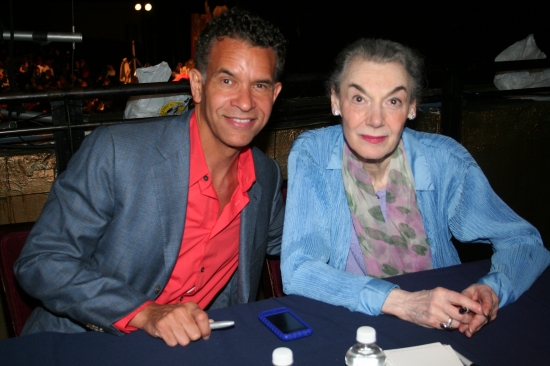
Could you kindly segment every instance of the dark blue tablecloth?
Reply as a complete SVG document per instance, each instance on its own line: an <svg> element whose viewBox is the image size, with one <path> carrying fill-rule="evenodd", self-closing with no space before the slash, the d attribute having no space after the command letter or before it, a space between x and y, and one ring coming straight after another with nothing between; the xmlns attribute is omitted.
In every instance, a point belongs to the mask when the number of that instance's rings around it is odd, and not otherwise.
<svg viewBox="0 0 550 366"><path fill-rule="evenodd" d="M387 315L373 317L299 296L288 296L208 312L211 318L217 320L235 320L236 326L231 329L213 331L209 341L200 340L185 347L168 347L162 340L153 338L141 331L122 336L93 332L77 334L43 333L0 341L0 364L5 365L47 365L51 364L106 365L271 365L271 354L274 348L283 346L291 348L294 354L295 365L344 365L344 356L348 348L355 343L355 333L358 326L371 325L377 330L379 346L386 350L437 342L450 344L453 348L480 365L550 365L550 290L550 270L547 270L527 292L517 302L499 310L497 319L470 339L457 331L451 332L424 328ZM489 271L489 260L395 277L391 280L407 290L429 289L440 286L460 291ZM258 312L286 305L312 326L313 334L308 337L288 342L281 341L257 319Z"/></svg>

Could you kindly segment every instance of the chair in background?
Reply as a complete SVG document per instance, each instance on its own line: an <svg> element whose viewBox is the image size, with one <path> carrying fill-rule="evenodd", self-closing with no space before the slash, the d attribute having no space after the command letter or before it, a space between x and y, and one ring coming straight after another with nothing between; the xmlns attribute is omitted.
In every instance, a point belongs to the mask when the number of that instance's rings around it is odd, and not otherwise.
<svg viewBox="0 0 550 366"><path fill-rule="evenodd" d="M266 276L264 276L264 281L269 281L264 283L264 289L269 289L270 290L267 294L265 290L264 291L264 296L267 298L273 297L275 298L285 296L283 289L281 273L280 266L280 257L274 257L266 258L265 263L265 268Z"/></svg>
<svg viewBox="0 0 550 366"><path fill-rule="evenodd" d="M38 300L31 297L24 292L19 285L16 280L13 267L15 262L19 256L27 238L29 231L21 231L19 232L9 232L0 237L0 276L5 296L12 327L13 335L19 336L27 319L33 310L38 305Z"/></svg>

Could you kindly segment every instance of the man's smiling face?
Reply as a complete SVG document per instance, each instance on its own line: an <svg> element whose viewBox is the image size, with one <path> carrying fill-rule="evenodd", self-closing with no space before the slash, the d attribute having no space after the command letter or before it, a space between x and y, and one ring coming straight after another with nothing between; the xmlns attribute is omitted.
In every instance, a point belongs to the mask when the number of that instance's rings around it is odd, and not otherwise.
<svg viewBox="0 0 550 366"><path fill-rule="evenodd" d="M191 87L194 99L198 105L196 111L197 123L203 148L213 147L221 149L240 149L248 145L266 124L270 116L272 107L281 89L281 84L274 80L276 64L276 56L273 49L250 46L248 43L226 37L215 42L211 50L206 75L201 75L199 71L195 69L191 70L190 77Z"/></svg>

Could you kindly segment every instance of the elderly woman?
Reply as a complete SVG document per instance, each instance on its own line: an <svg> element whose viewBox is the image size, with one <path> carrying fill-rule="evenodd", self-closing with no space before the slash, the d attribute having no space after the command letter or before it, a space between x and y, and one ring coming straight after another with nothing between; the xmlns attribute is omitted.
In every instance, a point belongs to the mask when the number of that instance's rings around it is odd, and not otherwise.
<svg viewBox="0 0 550 366"><path fill-rule="evenodd" d="M417 132L405 128L406 120L415 118L422 77L422 61L413 51L397 43L384 40L361 39L343 50L337 59L337 67L328 80L333 115L341 116L341 125L306 132L297 139L290 153L288 165L288 195L282 247L282 273L285 292L309 297L372 315L384 313L427 327L459 330L470 337L497 315L498 308L514 301L525 291L550 263L550 253L544 248L538 231L511 210L493 191L479 167L467 151L452 139L443 136ZM391 276L459 264L460 260L451 240L452 236L463 242L482 242L494 245L491 272L460 293L442 288L408 293L391 283Z"/></svg>

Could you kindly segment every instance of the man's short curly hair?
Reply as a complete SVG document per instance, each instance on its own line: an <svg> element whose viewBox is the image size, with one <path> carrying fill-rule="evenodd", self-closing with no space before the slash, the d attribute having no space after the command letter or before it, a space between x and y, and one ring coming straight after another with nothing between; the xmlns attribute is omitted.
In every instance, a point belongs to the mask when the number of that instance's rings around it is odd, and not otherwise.
<svg viewBox="0 0 550 366"><path fill-rule="evenodd" d="M221 40L225 37L246 42L252 46L264 48L271 48L275 51L276 57L276 68L274 77L274 81L278 81L282 73L284 66L286 54L286 41L279 29L272 24L245 10L234 8L224 13L219 17L212 19L198 37L195 54L195 61L196 67L205 78L210 55L213 45L217 40Z"/></svg>

